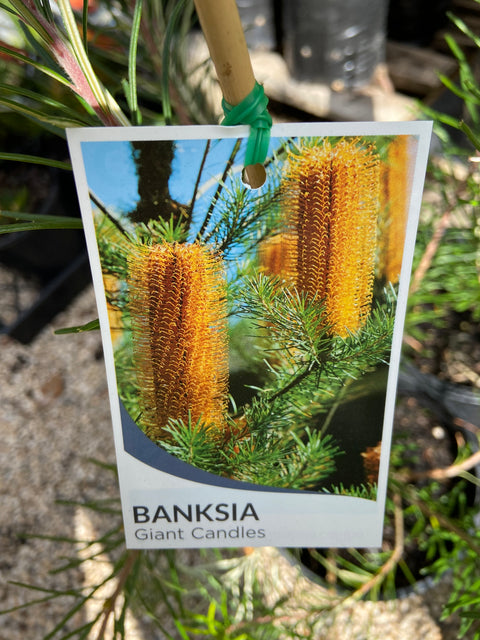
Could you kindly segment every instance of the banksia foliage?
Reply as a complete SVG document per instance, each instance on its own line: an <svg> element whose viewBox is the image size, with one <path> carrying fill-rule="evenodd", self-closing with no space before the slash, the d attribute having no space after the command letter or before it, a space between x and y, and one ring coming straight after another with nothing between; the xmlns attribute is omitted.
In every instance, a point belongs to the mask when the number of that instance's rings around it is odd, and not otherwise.
<svg viewBox="0 0 480 640"><path fill-rule="evenodd" d="M170 420L180 420L187 424L203 424L215 438L221 436L226 428L228 364L225 289L221 259L210 250L197 244L164 243L159 245L137 247L129 257L130 308L133 340L134 360L140 392L140 404L143 410L141 421L149 437L155 440L165 436L164 428Z"/></svg>
<svg viewBox="0 0 480 640"><path fill-rule="evenodd" d="M291 217L293 229L296 236L296 287L309 297L324 301L328 321L333 333L345 337L351 332L356 332L363 324L370 311L373 289L379 185L379 157L371 146L362 146L356 139L339 141L334 147L327 140L322 145L301 147L298 152L290 155L286 176L283 184L286 201Z"/></svg>
<svg viewBox="0 0 480 640"><path fill-rule="evenodd" d="M399 279L402 263L405 237L409 203L408 197L409 191L409 136L398 136L389 144L387 160L383 169L384 177L383 200L381 208L382 212L380 225L379 248L379 273L387 282L396 283Z"/></svg>

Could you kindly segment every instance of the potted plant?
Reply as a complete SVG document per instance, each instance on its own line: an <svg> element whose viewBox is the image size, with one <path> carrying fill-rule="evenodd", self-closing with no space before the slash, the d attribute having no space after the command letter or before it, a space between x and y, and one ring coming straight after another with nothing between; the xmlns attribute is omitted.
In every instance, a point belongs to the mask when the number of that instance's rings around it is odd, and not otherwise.
<svg viewBox="0 0 480 640"><path fill-rule="evenodd" d="M410 433L396 441L392 463L391 490L386 527L391 543L379 552L309 552L330 588L319 587L324 599L310 581L303 583L302 600L284 588L288 579L296 584L297 576L286 572L276 552L243 550L218 556L214 553L206 554L203 562L169 552L124 551L120 520L98 542L102 553L115 559L110 574L101 581L113 587L97 614L74 631L61 631L66 621L94 597L99 585L94 585L87 594L75 592L73 606L48 637L85 637L98 622L100 638L109 619L115 619L117 637L125 637L124 621L127 609L146 612L155 628L166 637L188 638L197 635L235 639L313 636L317 628L364 596L396 593L395 576L403 573L409 584L418 578L407 565L404 554L409 545L421 551L430 571L439 576L452 571L454 590L444 612L458 611L463 617L462 632L478 623L477 579L479 544L475 526L475 497L465 500L465 484L457 484L456 478L475 487L478 482L473 473L479 457L466 438L455 437L445 467L415 468L422 452ZM17 101L5 96L5 86L0 101L4 106L40 120L60 134L62 125L75 123L121 125L130 122L167 122L185 117L192 89L185 81L170 87L171 44L185 26L180 9L168 5L166 14L138 2L122 3L122 12L112 12L113 25L88 32L87 2L76 18L65 0L59 0L60 18L51 14L49 5L11 0L8 8L31 32L39 59L8 44L0 49L16 64L29 63L36 71L54 78L62 92L59 100L19 89ZM456 322L462 333L467 326L474 336L473 322L478 320L478 284L473 257L478 254L478 221L473 214L478 206L478 179L474 162L462 167L463 177L442 163L432 169L434 206L444 208L440 217L425 211L413 282L414 289L406 334L410 360L419 368L432 367L432 349L448 323ZM473 119L477 117L478 90L463 59L461 85L457 90L468 104ZM32 214L6 216L29 228L43 228L47 223ZM473 128L439 115L439 119L464 130L478 150L480 145ZM155 93L154 77L162 62L161 105ZM96 48L95 35L111 36L108 48ZM454 425L453 434L477 431L467 424ZM430 413L425 420L424 410L417 411L431 435ZM449 265L459 264L459 256L470 256L454 273ZM374 446L366 457L366 466L375 462ZM141 93L137 93L138 73L144 74ZM444 401L451 387L447 385L440 392ZM409 403L400 415L409 420ZM425 396L433 391L427 378ZM164 58L158 57L160 36ZM48 593L45 598L59 597L62 593ZM90 540L82 545L88 556ZM444 491L441 483L454 480ZM83 18L83 40L78 30ZM136 55L141 55L142 66L136 64ZM18 159L6 153L2 156L13 161ZM59 218L56 223L60 228L66 221ZM71 106L70 93L78 96ZM468 214L465 221L461 215L464 207ZM172 110L169 87L174 98ZM450 442L446 428L443 438Z"/></svg>

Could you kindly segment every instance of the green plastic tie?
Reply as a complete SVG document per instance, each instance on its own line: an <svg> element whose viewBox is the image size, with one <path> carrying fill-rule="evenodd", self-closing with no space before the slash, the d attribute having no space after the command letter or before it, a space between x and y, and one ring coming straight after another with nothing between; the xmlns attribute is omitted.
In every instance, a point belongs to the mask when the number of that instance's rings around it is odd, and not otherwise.
<svg viewBox="0 0 480 640"><path fill-rule="evenodd" d="M272 124L272 119L267 109L268 99L264 92L263 86L256 82L254 88L238 105L233 106L222 99L222 106L225 117L221 124L228 126L240 125L241 124L250 125L251 129L247 144L245 159L245 165L247 166L259 163L263 164L267 155Z"/></svg>

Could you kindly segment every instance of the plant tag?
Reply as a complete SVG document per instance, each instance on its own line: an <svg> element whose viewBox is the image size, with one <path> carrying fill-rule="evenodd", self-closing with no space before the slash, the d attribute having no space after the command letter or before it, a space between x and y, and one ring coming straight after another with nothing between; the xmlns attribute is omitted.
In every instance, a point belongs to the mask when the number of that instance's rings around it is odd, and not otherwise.
<svg viewBox="0 0 480 640"><path fill-rule="evenodd" d="M314 547L373 547L381 544L396 386L409 281L431 132L431 122L293 124L273 126L264 185L252 190L241 181L248 127L185 127L72 129L67 132L91 264L104 347L127 547L134 548L172 548L257 546Z"/></svg>

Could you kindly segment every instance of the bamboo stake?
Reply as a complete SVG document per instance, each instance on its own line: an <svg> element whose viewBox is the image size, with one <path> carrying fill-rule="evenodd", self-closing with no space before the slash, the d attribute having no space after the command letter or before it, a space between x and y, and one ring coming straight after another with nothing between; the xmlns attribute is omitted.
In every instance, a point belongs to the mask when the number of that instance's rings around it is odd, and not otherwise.
<svg viewBox="0 0 480 640"><path fill-rule="evenodd" d="M255 78L237 6L235 0L194 0L198 16L217 75L224 98L231 105L237 105L252 91L255 85ZM253 188L257 188L265 182L265 170L262 164L247 166L244 171L244 180Z"/></svg>

